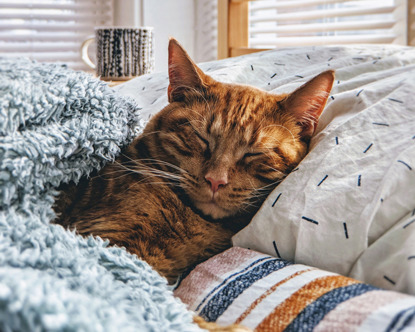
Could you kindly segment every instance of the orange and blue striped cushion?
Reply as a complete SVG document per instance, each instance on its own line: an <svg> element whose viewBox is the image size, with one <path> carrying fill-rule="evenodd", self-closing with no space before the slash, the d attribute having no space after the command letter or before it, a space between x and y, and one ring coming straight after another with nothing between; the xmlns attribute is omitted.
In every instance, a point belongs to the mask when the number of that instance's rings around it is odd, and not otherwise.
<svg viewBox="0 0 415 332"><path fill-rule="evenodd" d="M193 310L208 321L214 321L222 325L237 323L259 331L348 331L352 330L375 331L381 330L396 331L411 327L415 329L415 297L395 292L383 290L337 274L299 264L295 264L250 250L234 247L197 266L181 283L175 291L176 295Z"/></svg>

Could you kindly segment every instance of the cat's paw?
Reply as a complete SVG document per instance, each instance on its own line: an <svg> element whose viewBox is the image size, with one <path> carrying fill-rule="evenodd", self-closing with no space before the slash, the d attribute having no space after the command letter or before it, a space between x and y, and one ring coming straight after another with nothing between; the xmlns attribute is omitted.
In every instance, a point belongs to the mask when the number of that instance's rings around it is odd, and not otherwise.
<svg viewBox="0 0 415 332"><path fill-rule="evenodd" d="M201 328L207 330L211 332L252 332L252 330L243 326L235 324L230 325L226 326L221 326L215 323L209 322L207 322L202 318L198 316L193 316L193 321Z"/></svg>

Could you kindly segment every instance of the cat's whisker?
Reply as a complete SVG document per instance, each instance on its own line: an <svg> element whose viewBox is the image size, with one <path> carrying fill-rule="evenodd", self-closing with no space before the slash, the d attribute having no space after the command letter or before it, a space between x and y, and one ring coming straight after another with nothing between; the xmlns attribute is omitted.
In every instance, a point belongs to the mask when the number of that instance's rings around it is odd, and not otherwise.
<svg viewBox="0 0 415 332"><path fill-rule="evenodd" d="M180 179L175 179L168 176L164 176L160 174L149 172L143 171L145 172L142 172L138 173L144 176L140 181L136 182L138 183L145 182L151 179L156 178L160 180L164 185L177 185L177 187L180 183ZM168 181L163 181L163 179L170 180Z"/></svg>
<svg viewBox="0 0 415 332"><path fill-rule="evenodd" d="M262 203L268 196L270 192L271 191L266 191L268 192L258 193L257 193L251 196L257 201L255 202L259 202Z"/></svg>
<svg viewBox="0 0 415 332"><path fill-rule="evenodd" d="M277 180L271 183L258 188L255 190L265 190L263 189L269 190L270 187L272 187L272 189L276 186L281 183L283 179L277 179Z"/></svg>
<svg viewBox="0 0 415 332"><path fill-rule="evenodd" d="M167 180L169 181L165 184L173 183L177 183L180 182L180 178L174 178L168 175L167 176L159 173L150 172L146 171L142 171L140 172L136 172L139 174L143 176L144 176L144 181L146 178L153 177L158 177L158 178Z"/></svg>
<svg viewBox="0 0 415 332"><path fill-rule="evenodd" d="M262 165L274 171L279 174L283 174L281 171L267 164L262 163L261 165Z"/></svg>
<svg viewBox="0 0 415 332"><path fill-rule="evenodd" d="M289 130L286 126L279 124L271 124L266 126L260 129L263 130L267 128L274 127L279 127L284 129L289 132L294 142L296 141L295 135L293 134L291 130Z"/></svg>
<svg viewBox="0 0 415 332"><path fill-rule="evenodd" d="M252 206L256 206L259 204L257 203L262 203L267 195L263 194L261 195L257 193L252 193L251 195L243 200L244 203L248 203L252 205Z"/></svg>
<svg viewBox="0 0 415 332"><path fill-rule="evenodd" d="M148 182L142 183L148 185L153 185L151 186L156 185L166 185L166 183L162 181L160 182Z"/></svg>
<svg viewBox="0 0 415 332"><path fill-rule="evenodd" d="M181 172L188 172L183 169L175 165L171 164L170 163L155 159L143 159L139 160L131 160L132 163L135 163L128 169L135 170L139 170L140 168L150 170L158 171L174 175L174 176L178 176L179 175L175 174L156 168L150 166L146 164L141 162L142 161L151 161L158 164L162 164L167 166L178 170ZM118 163L124 167L126 167L125 165L129 163L130 162L125 163Z"/></svg>
<svg viewBox="0 0 415 332"><path fill-rule="evenodd" d="M125 170L124 170L117 172L113 172L105 174L99 175L93 178L101 178L108 181L113 180L115 180L123 178L130 175L132 173L131 171L129 172ZM122 172L123 174L116 176L112 176L114 174L119 173ZM110 175L112 175L111 176L107 176Z"/></svg>
<svg viewBox="0 0 415 332"><path fill-rule="evenodd" d="M259 207L257 206L259 205L248 202L243 202L240 207L243 211L248 212L254 208L255 209Z"/></svg>
<svg viewBox="0 0 415 332"><path fill-rule="evenodd" d="M259 189L255 187L250 179L249 180L251 187L249 188L247 188L247 195L244 196L247 196L243 199L242 200L241 204L244 206L253 208L251 207L257 208L258 206L259 205L252 201L255 200L256 202L261 201L262 203L262 196L266 196L258 190Z"/></svg>
<svg viewBox="0 0 415 332"><path fill-rule="evenodd" d="M180 179L183 178L182 176L176 173L172 173L145 165L137 165L130 169L136 172L149 172L155 174L157 174L169 177L174 178Z"/></svg>
<svg viewBox="0 0 415 332"><path fill-rule="evenodd" d="M184 178L185 180L190 182L191 184L196 185L198 184L198 181L190 177L186 176L184 176Z"/></svg>
<svg viewBox="0 0 415 332"><path fill-rule="evenodd" d="M251 186L250 189L250 190L254 190L255 191L256 190L256 186L252 183L252 180L248 178L249 181Z"/></svg>
<svg viewBox="0 0 415 332"><path fill-rule="evenodd" d="M244 205L251 206L257 206L253 203L256 203L252 200L253 196L249 196L247 197L242 201ZM257 201L256 199L255 201Z"/></svg>
<svg viewBox="0 0 415 332"><path fill-rule="evenodd" d="M150 175L134 183L127 188L126 191L129 190L133 189L138 186L141 185L151 185L151 186L155 185L166 186L166 185L176 187L182 187L183 185L177 182L170 182L160 181L148 182L150 181L154 178L160 178L160 176L158 175Z"/></svg>
<svg viewBox="0 0 415 332"><path fill-rule="evenodd" d="M159 177L171 180L178 180L182 179L182 177L171 174L157 170L134 170L132 171L138 174L145 175L159 176L157 177Z"/></svg>
<svg viewBox="0 0 415 332"><path fill-rule="evenodd" d="M183 177L179 175L163 171L159 169L150 167L148 165L142 164L137 164L133 166L135 167L127 167L124 165L120 163L116 162L119 166L131 172L142 175L158 176L169 180L178 181L182 179L183 179Z"/></svg>
<svg viewBox="0 0 415 332"><path fill-rule="evenodd" d="M263 127L263 123L266 119L267 118L263 117L257 127L252 135L252 137L256 138L258 137L258 133L262 130Z"/></svg>
<svg viewBox="0 0 415 332"><path fill-rule="evenodd" d="M138 161L148 161L153 162L157 164L161 164L172 168L177 170L182 173L189 173L186 170L178 166L168 162L162 160L149 158L145 158L147 159L141 159Z"/></svg>
<svg viewBox="0 0 415 332"><path fill-rule="evenodd" d="M148 136L156 134L162 132L161 130L157 130L157 131L148 132L140 134L139 136L140 138L144 138Z"/></svg>
<svg viewBox="0 0 415 332"><path fill-rule="evenodd" d="M100 173L96 175L91 177L91 180L94 179L100 178L108 180L113 179L115 179L126 176L130 173L132 172L130 171L129 173L127 170L121 169L123 170L116 170L109 172L103 173L105 174L100 174ZM123 174L119 177L113 177L109 175L118 174L121 173Z"/></svg>
<svg viewBox="0 0 415 332"><path fill-rule="evenodd" d="M126 167L124 163L121 163L117 161L114 161L114 164L117 165L123 169L123 170L127 171L134 172L131 168L127 167Z"/></svg>

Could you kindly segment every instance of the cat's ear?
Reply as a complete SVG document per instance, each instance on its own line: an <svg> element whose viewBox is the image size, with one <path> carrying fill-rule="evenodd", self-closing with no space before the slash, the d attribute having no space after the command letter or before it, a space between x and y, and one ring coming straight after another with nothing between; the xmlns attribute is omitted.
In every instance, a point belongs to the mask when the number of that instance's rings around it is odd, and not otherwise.
<svg viewBox="0 0 415 332"><path fill-rule="evenodd" d="M202 90L206 85L207 76L199 69L179 43L172 37L169 42L168 53L168 65L169 79L168 96L169 102L179 101L183 100L187 91Z"/></svg>
<svg viewBox="0 0 415 332"><path fill-rule="evenodd" d="M313 135L318 123L318 120L325 106L334 81L334 70L330 70L322 73L312 79L290 94L283 102L284 107L290 114L294 115L302 129L301 135L305 140L309 140Z"/></svg>

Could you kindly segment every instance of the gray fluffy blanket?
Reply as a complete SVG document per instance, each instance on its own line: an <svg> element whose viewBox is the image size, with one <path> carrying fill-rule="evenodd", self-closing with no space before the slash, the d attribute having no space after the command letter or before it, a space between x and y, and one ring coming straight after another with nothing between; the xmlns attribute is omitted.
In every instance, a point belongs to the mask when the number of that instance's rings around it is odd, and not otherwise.
<svg viewBox="0 0 415 332"><path fill-rule="evenodd" d="M84 73L74 72L60 65L41 64L24 59L12 60L0 59L0 331L194 331L199 329L191 323L191 315L180 302L174 299L164 280L144 262L120 248L108 247L108 243L98 238L83 238L56 225L49 223L55 217L52 208L57 187L63 182L75 181L113 159L123 146L132 139L137 123L136 105L131 101L117 95L105 84Z"/></svg>

